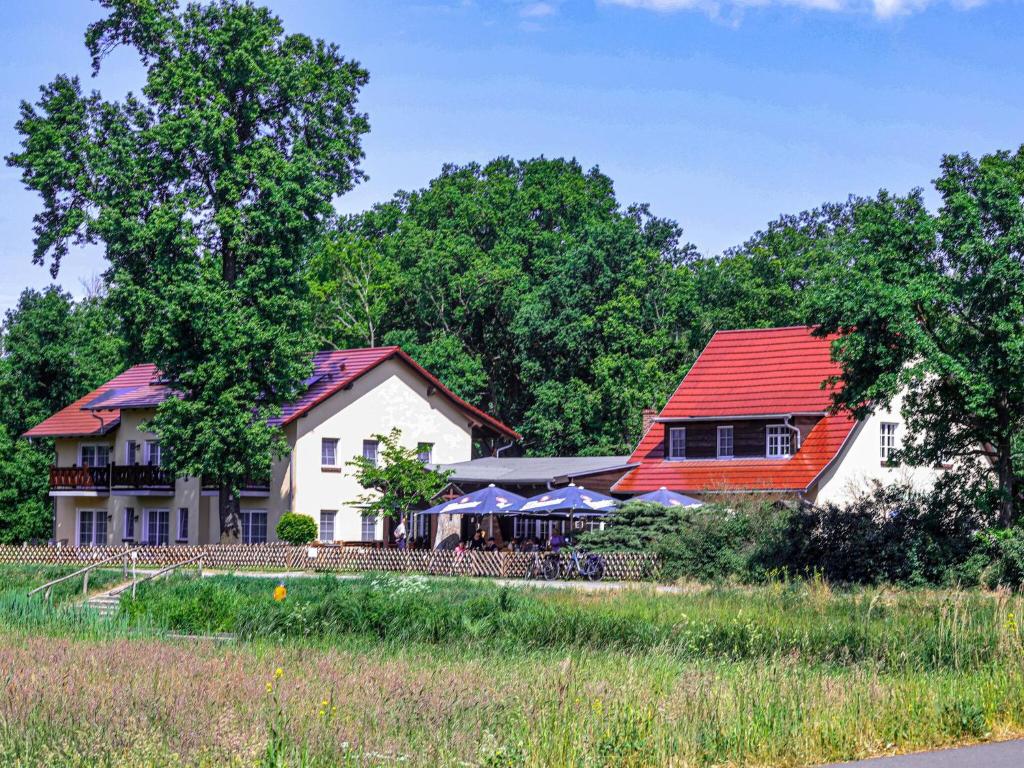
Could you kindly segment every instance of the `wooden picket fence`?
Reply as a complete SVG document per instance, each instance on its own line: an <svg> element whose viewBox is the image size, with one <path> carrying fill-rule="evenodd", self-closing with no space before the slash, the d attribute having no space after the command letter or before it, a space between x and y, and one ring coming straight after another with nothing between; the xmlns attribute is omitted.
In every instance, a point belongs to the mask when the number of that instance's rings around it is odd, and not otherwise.
<svg viewBox="0 0 1024 768"><path fill-rule="evenodd" d="M457 552L446 550L403 550L342 546L294 547L280 543L245 545L187 545L138 548L137 563L138 567L164 567L202 555L205 569L280 569L328 572L393 572L451 576L477 576L501 578L524 578L534 561L534 554L506 552ZM51 565L84 565L126 552L133 547L68 547L0 545L0 563ZM652 553L611 553L603 555L606 567L605 579L635 581L650 579L656 575L657 559Z"/></svg>

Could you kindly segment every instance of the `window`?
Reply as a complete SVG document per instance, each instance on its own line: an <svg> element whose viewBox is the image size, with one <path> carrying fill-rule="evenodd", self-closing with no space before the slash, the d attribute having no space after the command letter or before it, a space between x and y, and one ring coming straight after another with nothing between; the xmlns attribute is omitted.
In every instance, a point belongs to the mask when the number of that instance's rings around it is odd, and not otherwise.
<svg viewBox="0 0 1024 768"><path fill-rule="evenodd" d="M153 440L145 442L145 464L151 466L161 466L161 445L159 441Z"/></svg>
<svg viewBox="0 0 1024 768"><path fill-rule="evenodd" d="M133 542L135 538L135 511L133 507L126 507L124 511L123 541Z"/></svg>
<svg viewBox="0 0 1024 768"><path fill-rule="evenodd" d="M80 510L78 528L78 546L105 546L107 542L107 514L105 510Z"/></svg>
<svg viewBox="0 0 1024 768"><path fill-rule="evenodd" d="M240 514L242 527L242 542L248 544L265 543L267 540L267 512L264 510L242 510Z"/></svg>
<svg viewBox="0 0 1024 768"><path fill-rule="evenodd" d="M333 542L335 539L335 521L337 512L334 510L321 510L320 515L320 523L319 540L322 542Z"/></svg>
<svg viewBox="0 0 1024 768"><path fill-rule="evenodd" d="M686 453L686 428L669 428L669 459L685 459Z"/></svg>
<svg viewBox="0 0 1024 768"><path fill-rule="evenodd" d="M417 457L420 462L426 464L432 463L432 451L433 443L419 443L417 447Z"/></svg>
<svg viewBox="0 0 1024 768"><path fill-rule="evenodd" d="M362 444L362 454L363 458L371 462L376 467L378 463L378 440L364 440Z"/></svg>
<svg viewBox="0 0 1024 768"><path fill-rule="evenodd" d="M542 542L546 541L549 537L551 532L551 521L526 518L522 517L515 517L513 520L513 538L520 539L536 538Z"/></svg>
<svg viewBox="0 0 1024 768"><path fill-rule="evenodd" d="M143 542L148 545L155 546L164 546L169 544L169 509L150 509L145 511L145 515L143 519Z"/></svg>
<svg viewBox="0 0 1024 768"><path fill-rule="evenodd" d="M107 445L82 445L80 448L80 464L84 467L96 468L108 466L110 449Z"/></svg>
<svg viewBox="0 0 1024 768"><path fill-rule="evenodd" d="M376 516L363 516L362 520L361 541L376 541L376 528L377 520Z"/></svg>
<svg viewBox="0 0 1024 768"><path fill-rule="evenodd" d="M419 539L428 540L430 536L430 516L418 513L413 515L414 525L414 530L413 535L415 539Z"/></svg>
<svg viewBox="0 0 1024 768"><path fill-rule="evenodd" d="M896 448L896 437L897 423L883 423L880 424L880 457L883 462L890 460Z"/></svg>
<svg viewBox="0 0 1024 768"><path fill-rule="evenodd" d="M125 463L128 465L135 465L138 461L138 443L134 440L128 440L125 445Z"/></svg>
<svg viewBox="0 0 1024 768"><path fill-rule="evenodd" d="M332 438L323 438L321 445L321 463L323 467L337 467L337 459L338 439Z"/></svg>
<svg viewBox="0 0 1024 768"><path fill-rule="evenodd" d="M178 508L178 519L177 536L176 540L180 542L187 542L189 535L189 510L185 507Z"/></svg>
<svg viewBox="0 0 1024 768"><path fill-rule="evenodd" d="M717 430L717 454L718 458L732 458L734 455L733 438L734 434L732 426L720 426Z"/></svg>
<svg viewBox="0 0 1024 768"><path fill-rule="evenodd" d="M766 455L770 458L776 458L787 457L791 455L791 429L785 425L771 425L766 428Z"/></svg>

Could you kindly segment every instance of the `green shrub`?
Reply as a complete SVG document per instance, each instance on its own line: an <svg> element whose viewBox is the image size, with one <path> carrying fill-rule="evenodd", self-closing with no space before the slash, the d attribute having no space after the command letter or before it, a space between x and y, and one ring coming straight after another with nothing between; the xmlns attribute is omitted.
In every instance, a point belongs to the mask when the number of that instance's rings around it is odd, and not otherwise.
<svg viewBox="0 0 1024 768"><path fill-rule="evenodd" d="M1024 586L1024 530L1020 526L1002 530L982 532L979 538L988 555L988 562L981 574L981 581L990 588L1008 587L1018 591Z"/></svg>
<svg viewBox="0 0 1024 768"><path fill-rule="evenodd" d="M290 512L283 514L276 527L277 538L294 546L300 546L308 543L316 539L318 532L315 521L307 515Z"/></svg>

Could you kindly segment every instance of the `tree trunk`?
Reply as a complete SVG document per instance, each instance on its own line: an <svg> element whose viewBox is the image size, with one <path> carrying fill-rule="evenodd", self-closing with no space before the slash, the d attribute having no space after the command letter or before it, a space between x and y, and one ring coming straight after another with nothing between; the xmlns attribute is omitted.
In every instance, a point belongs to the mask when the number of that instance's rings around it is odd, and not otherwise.
<svg viewBox="0 0 1024 768"><path fill-rule="evenodd" d="M220 485L219 492L220 544L238 544L241 538L240 509L239 500L228 487Z"/></svg>
<svg viewBox="0 0 1024 768"><path fill-rule="evenodd" d="M999 490L999 522L1002 527L1009 527L1015 520L1015 497L1016 493L1014 473L1012 463L1010 441L1000 442L997 451L997 463Z"/></svg>

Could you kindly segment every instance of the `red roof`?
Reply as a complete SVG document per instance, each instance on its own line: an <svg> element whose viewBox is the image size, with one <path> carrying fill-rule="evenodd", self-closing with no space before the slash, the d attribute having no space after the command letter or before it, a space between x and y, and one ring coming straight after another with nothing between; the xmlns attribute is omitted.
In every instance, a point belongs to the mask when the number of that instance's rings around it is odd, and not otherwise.
<svg viewBox="0 0 1024 768"><path fill-rule="evenodd" d="M306 388L296 401L283 407L281 416L275 423L286 424L298 418L337 392L349 386L357 379L387 360L397 357L409 365L429 382L439 393L468 414L472 421L513 439L519 439L520 435L497 419L461 399L398 347L388 347L336 350L317 353L314 358L314 372L306 381ZM155 366L147 364L131 368L25 433L24 437L82 436L104 434L118 425L121 408L153 408L170 394L170 389L155 382L158 378Z"/></svg>
<svg viewBox="0 0 1024 768"><path fill-rule="evenodd" d="M807 327L721 331L716 333L659 415L659 420L705 419L827 413L831 403L830 390L822 386L826 379L841 372L839 366L831 360L830 339L814 337ZM644 435L629 461L641 464L612 487L615 492L640 493L666 487L679 492L750 491L806 491L843 447L856 422L846 413L824 416L812 429L795 455L787 459L765 458L664 460L664 425L657 423Z"/></svg>

